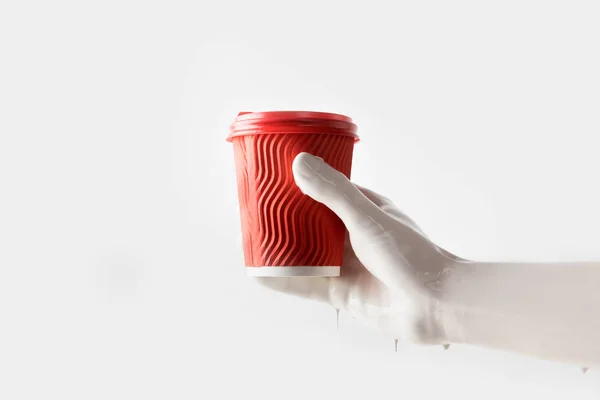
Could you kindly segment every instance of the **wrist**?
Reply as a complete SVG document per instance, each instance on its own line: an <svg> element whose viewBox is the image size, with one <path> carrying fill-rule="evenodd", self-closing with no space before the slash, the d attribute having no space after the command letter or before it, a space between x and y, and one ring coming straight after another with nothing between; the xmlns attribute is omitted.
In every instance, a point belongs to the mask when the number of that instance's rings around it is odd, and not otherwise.
<svg viewBox="0 0 600 400"><path fill-rule="evenodd" d="M477 268L478 263L465 260L452 260L445 270L442 283L439 291L436 295L436 318L440 333L444 343L449 344L467 343L469 339L468 336L468 318L474 313L484 313L483 307L477 307L459 294L469 289L469 287L475 284L471 271Z"/></svg>
<svg viewBox="0 0 600 400"><path fill-rule="evenodd" d="M524 305L517 293L518 289L516 283L522 281L522 277L515 276L515 271L523 272L521 268L514 269L511 265L459 260L453 263L452 267L447 269L439 296L440 308L442 309L440 325L447 343L478 345L497 347L503 347L510 336L518 335L527 324L522 323L525 318Z"/></svg>

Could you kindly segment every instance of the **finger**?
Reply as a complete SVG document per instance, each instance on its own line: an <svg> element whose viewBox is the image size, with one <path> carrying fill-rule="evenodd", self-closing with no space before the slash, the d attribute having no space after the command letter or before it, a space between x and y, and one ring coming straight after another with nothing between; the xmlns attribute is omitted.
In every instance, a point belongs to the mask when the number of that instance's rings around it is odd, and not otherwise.
<svg viewBox="0 0 600 400"><path fill-rule="evenodd" d="M367 188L361 186L357 184L354 184L366 197L379 207L387 214L393 217L397 220L412 228L414 230L423 234L422 230L418 226L415 222L404 213L388 198Z"/></svg>
<svg viewBox="0 0 600 400"><path fill-rule="evenodd" d="M349 291L355 285L355 278L358 272L353 268L345 268L339 277L286 277L254 277L255 281L261 285L277 292L305 299L312 300L346 311L348 308L347 300Z"/></svg>
<svg viewBox="0 0 600 400"><path fill-rule="evenodd" d="M393 205L393 202L389 199L384 196L379 194L372 190L364 187L358 184L354 183L355 186L370 200L376 205L379 207L381 207L385 205Z"/></svg>
<svg viewBox="0 0 600 400"><path fill-rule="evenodd" d="M300 153L294 160L292 168L296 183L302 192L331 209L345 224L351 235L357 233L374 233L383 231L383 224L389 217L374 203L367 197L344 175L330 166L321 159L307 153Z"/></svg>
<svg viewBox="0 0 600 400"><path fill-rule="evenodd" d="M330 303L330 278L324 277L254 277L255 281L261 285L277 292L283 293L295 296L326 303Z"/></svg>
<svg viewBox="0 0 600 400"><path fill-rule="evenodd" d="M418 225L409 217L404 213L388 198L372 190L357 184L354 184L366 197L379 207L386 213L407 226L411 227L414 231L419 233L426 237L428 237ZM440 247L439 246L439 251L446 257L459 261L466 261L464 259Z"/></svg>
<svg viewBox="0 0 600 400"><path fill-rule="evenodd" d="M393 205L384 205L382 208L383 211L398 221L411 228L415 231L420 233L424 235L424 233L418 225L409 217L395 206Z"/></svg>

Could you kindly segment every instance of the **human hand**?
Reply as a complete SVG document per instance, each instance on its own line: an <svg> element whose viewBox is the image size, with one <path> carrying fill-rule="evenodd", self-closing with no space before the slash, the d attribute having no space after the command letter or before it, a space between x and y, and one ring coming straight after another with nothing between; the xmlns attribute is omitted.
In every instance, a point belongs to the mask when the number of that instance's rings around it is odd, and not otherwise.
<svg viewBox="0 0 600 400"><path fill-rule="evenodd" d="M327 278L319 277L268 277L256 278L261 284L277 291L325 302L376 329L391 338L417 344L447 344L447 338L444 327L444 309L441 301L445 275L462 260L441 248L428 239L418 226L388 199L370 190L352 183L344 175L327 164L322 159L302 152L294 159L293 172L296 183L302 192L331 209L344 223L347 229L347 236L343 263L340 277Z"/></svg>

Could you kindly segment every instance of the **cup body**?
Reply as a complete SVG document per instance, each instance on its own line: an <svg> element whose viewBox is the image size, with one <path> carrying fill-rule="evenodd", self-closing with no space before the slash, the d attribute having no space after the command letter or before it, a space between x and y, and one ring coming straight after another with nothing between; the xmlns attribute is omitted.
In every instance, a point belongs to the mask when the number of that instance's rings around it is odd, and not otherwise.
<svg viewBox="0 0 600 400"><path fill-rule="evenodd" d="M344 252L345 228L341 220L328 208L303 194L295 183L292 171L292 163L298 154L304 152L320 157L327 163L350 178L354 145L357 140L356 127L349 118L335 114L303 112L268 112L264 113L240 113L232 126L228 140L233 144L235 160L244 257L247 274L254 276L339 276Z"/></svg>

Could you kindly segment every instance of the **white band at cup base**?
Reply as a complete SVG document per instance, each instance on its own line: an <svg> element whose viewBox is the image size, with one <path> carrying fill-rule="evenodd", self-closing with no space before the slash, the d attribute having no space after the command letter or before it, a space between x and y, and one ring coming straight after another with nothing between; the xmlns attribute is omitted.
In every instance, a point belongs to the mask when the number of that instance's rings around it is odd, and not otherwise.
<svg viewBox="0 0 600 400"><path fill-rule="evenodd" d="M270 277L298 277L302 276L319 277L336 277L340 276L340 266L263 266L259 267L246 267L247 276Z"/></svg>

